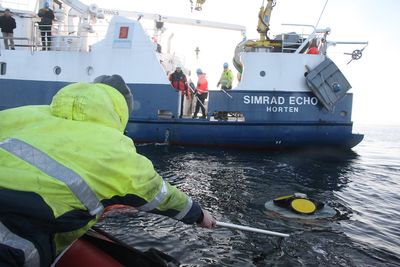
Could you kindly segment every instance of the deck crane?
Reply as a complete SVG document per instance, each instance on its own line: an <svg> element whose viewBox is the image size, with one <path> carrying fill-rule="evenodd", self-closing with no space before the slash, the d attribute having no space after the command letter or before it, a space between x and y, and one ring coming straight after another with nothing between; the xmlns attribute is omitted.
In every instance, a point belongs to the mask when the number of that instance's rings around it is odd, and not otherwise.
<svg viewBox="0 0 400 267"><path fill-rule="evenodd" d="M263 4L260 8L258 15L258 21L257 30L260 34L260 38L257 40L250 40L244 43L244 46L251 47L264 47L277 46L281 46L281 44L280 43L269 39L268 34L269 28L271 15L272 11L276 4L276 0L267 0L267 5L265 6L264 7L265 1L263 0Z"/></svg>
<svg viewBox="0 0 400 267"><path fill-rule="evenodd" d="M268 0L267 6L265 8L264 5L264 0L258 15L258 23L257 30L260 34L260 39L261 41L269 39L267 35L267 34L269 30L269 24L272 11L273 7L277 4L275 0Z"/></svg>

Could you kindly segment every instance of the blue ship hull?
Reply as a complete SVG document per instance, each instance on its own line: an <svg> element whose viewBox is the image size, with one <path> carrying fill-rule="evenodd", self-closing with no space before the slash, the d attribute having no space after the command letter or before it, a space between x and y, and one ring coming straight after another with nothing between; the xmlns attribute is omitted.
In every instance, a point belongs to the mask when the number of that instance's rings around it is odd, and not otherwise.
<svg viewBox="0 0 400 267"><path fill-rule="evenodd" d="M178 114L179 104L179 94L168 85L130 84L135 100L135 107L127 125L126 132L136 143L163 143L184 145L213 146L258 149L271 149L296 148L322 146L349 149L361 142L363 135L352 134L351 110L352 104L352 94L348 94L337 103L333 112L327 111L310 92L269 92L232 90L228 92L229 96L221 91L209 91L208 119L179 118ZM41 81L0 80L0 110L25 105L50 104L53 95L68 83ZM218 120L214 115L219 112L231 112L240 113L244 118L239 121L230 121ZM169 114L167 119L163 114Z"/></svg>
<svg viewBox="0 0 400 267"><path fill-rule="evenodd" d="M133 138L136 143L164 143L178 145L187 145L240 148L244 148L260 150L271 149L290 149L314 147L328 147L344 149L350 149L362 141L363 135L351 133L352 124L326 123L312 123L308 124L292 123L243 123L219 122L211 123L205 120L193 121L187 121L183 120L175 121L148 121L130 120L127 129L127 135Z"/></svg>

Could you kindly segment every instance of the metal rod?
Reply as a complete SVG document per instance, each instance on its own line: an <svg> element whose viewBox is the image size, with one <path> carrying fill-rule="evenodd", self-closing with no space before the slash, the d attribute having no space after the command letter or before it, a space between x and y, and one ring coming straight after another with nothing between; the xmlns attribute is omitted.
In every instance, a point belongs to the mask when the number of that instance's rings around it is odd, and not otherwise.
<svg viewBox="0 0 400 267"><path fill-rule="evenodd" d="M225 90L221 88L221 89L226 95L232 99L233 97L227 92L225 91L227 90Z"/></svg>
<svg viewBox="0 0 400 267"><path fill-rule="evenodd" d="M270 231L256 228L239 225L217 221L216 223L216 227L217 226L228 228L241 230L259 233L270 235L278 236L283 237L289 237L290 235L288 234Z"/></svg>
<svg viewBox="0 0 400 267"><path fill-rule="evenodd" d="M196 89L193 89L188 83L188 88L190 88L190 91L191 89L193 96L197 99L197 103L198 101L202 107L206 109L206 108L197 96L195 90Z"/></svg>

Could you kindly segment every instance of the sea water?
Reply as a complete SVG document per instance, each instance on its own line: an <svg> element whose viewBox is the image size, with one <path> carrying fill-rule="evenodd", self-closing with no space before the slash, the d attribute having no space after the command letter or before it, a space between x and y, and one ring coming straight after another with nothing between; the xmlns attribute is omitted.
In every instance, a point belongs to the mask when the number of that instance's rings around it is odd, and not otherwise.
<svg viewBox="0 0 400 267"><path fill-rule="evenodd" d="M185 266L400 266L400 126L361 126L355 132L365 133L364 141L350 152L335 152L327 150L313 151L261 152L148 145L137 147L139 152L151 159L158 172L168 181L189 194L220 221L227 222L291 234L289 238L283 238L236 230L220 228L210 230L185 224L160 216L142 213L136 215L120 211L112 212L99 226L132 246L144 250L154 247L176 258ZM294 193L304 193L334 208L337 212L336 217L320 220L302 220L280 216L273 216L265 210L264 204L276 197Z"/></svg>

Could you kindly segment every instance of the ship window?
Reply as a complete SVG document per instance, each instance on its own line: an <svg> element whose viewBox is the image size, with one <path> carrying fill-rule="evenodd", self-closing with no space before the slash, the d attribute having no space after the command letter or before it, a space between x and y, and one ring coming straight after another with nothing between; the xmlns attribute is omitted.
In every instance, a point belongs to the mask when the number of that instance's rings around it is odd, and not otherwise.
<svg viewBox="0 0 400 267"><path fill-rule="evenodd" d="M56 75L60 75L61 71L61 67L57 66L55 66L53 70Z"/></svg>
<svg viewBox="0 0 400 267"><path fill-rule="evenodd" d="M260 75L261 77L265 77L266 73L265 71L260 71Z"/></svg>
<svg viewBox="0 0 400 267"><path fill-rule="evenodd" d="M4 62L0 62L0 73L1 75L5 75L6 73L6 63Z"/></svg>
<svg viewBox="0 0 400 267"><path fill-rule="evenodd" d="M129 27L123 26L124 27L120 27L119 38L122 39L127 39L128 37Z"/></svg>
<svg viewBox="0 0 400 267"><path fill-rule="evenodd" d="M341 111L340 114L340 116L345 117L347 116L347 112L345 111Z"/></svg>

